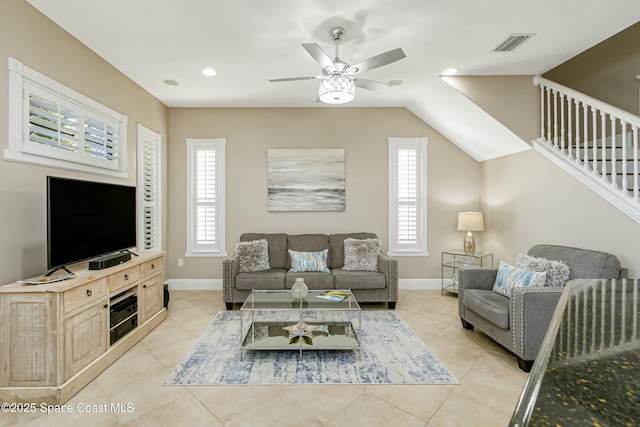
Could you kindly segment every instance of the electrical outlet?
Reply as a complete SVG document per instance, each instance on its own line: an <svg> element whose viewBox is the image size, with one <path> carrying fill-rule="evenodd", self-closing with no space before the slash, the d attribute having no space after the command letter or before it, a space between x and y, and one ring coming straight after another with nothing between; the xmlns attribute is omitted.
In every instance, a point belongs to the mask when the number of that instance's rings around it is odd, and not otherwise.
<svg viewBox="0 0 640 427"><path fill-rule="evenodd" d="M181 257L179 260L178 258L178 265L179 267L183 267L184 265L184 261Z"/></svg>

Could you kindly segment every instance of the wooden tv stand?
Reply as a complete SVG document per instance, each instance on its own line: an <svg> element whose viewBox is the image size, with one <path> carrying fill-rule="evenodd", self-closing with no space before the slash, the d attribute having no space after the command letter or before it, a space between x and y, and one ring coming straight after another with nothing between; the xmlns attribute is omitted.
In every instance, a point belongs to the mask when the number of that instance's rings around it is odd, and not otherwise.
<svg viewBox="0 0 640 427"><path fill-rule="evenodd" d="M70 268L77 276L60 282L37 285L14 283L0 287L0 401L34 403L61 404L66 402L166 318L163 290L164 252L143 252L122 264L101 270L88 270L86 262ZM110 345L110 307L122 293L137 294L137 326L117 341ZM134 322L131 316L127 321Z"/></svg>

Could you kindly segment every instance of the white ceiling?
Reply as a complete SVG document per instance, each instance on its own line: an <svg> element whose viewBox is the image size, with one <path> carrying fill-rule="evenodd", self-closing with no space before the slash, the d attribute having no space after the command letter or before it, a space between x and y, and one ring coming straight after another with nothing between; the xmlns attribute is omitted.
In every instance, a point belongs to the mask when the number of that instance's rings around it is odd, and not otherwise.
<svg viewBox="0 0 640 427"><path fill-rule="evenodd" d="M344 106L351 107L403 106L410 109L478 160L495 157L472 153L446 123L429 123L446 113L439 110L444 105L455 111L457 102L470 102L463 97L456 101L455 89L443 84L439 76L446 67L458 67L460 75L532 75L544 72L640 20L639 0L482 0L362 0L349 2L342 0L91 0L26 0L39 10L169 107L316 107L325 105L316 103L318 80L271 83L267 79L318 75L321 67L302 47L301 43L318 43L333 58L333 45L328 36L329 29L339 24L347 33L340 48L340 58L351 64L400 46L408 56L404 60L361 74L365 78L382 81L399 80L405 82L383 94L356 88L356 100ZM496 53L491 51L511 33L535 33L535 36L510 53ZM205 77L200 71L211 66L218 72L215 77ZM168 86L163 82L168 79L179 81L179 86Z"/></svg>

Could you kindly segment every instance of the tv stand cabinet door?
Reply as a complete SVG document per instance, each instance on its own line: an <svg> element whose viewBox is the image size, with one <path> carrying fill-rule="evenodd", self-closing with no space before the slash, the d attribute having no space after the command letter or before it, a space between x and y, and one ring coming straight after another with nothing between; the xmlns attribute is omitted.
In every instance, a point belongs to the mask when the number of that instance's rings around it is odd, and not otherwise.
<svg viewBox="0 0 640 427"><path fill-rule="evenodd" d="M0 387L44 387L57 385L58 364L57 351L58 346L57 333L57 295L50 293L9 293L0 295ZM3 401L7 401L5 394L0 392Z"/></svg>
<svg viewBox="0 0 640 427"><path fill-rule="evenodd" d="M106 301L102 301L84 310L70 316L64 320L64 380L66 381L101 355L107 351L108 323L108 306Z"/></svg>
<svg viewBox="0 0 640 427"><path fill-rule="evenodd" d="M162 274L159 274L143 281L139 284L138 295L138 310L140 318L139 324L142 324L159 312L163 307L163 285Z"/></svg>

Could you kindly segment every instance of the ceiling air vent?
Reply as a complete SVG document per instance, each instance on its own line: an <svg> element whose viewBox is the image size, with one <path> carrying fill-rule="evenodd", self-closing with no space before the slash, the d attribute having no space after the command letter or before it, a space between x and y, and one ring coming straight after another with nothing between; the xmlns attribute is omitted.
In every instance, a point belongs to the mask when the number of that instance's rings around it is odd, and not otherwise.
<svg viewBox="0 0 640 427"><path fill-rule="evenodd" d="M495 52L508 52L512 51L519 46L524 42L536 34L511 34L501 43L492 51Z"/></svg>

